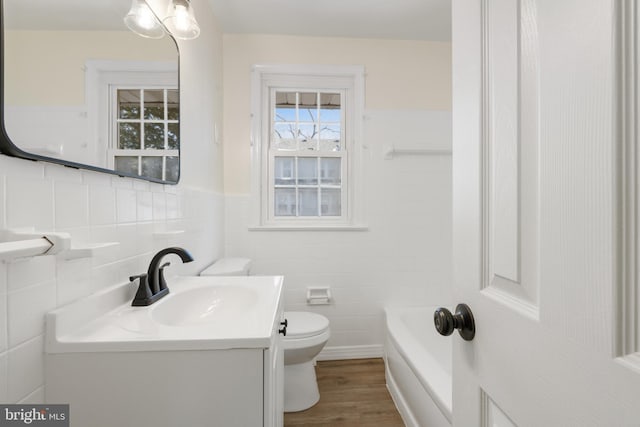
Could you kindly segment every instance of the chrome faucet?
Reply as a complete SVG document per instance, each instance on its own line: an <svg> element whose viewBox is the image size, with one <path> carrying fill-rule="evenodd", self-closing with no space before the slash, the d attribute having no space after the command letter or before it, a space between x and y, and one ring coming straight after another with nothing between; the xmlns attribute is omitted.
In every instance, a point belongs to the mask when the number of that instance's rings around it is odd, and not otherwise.
<svg viewBox="0 0 640 427"><path fill-rule="evenodd" d="M152 259L147 273L130 277L130 281L134 281L135 279L139 279L139 287L131 306L147 306L152 304L169 293L164 276L164 269L171 264L169 263L160 264L165 255L172 254L178 255L184 263L193 261L193 257L185 249L177 247L169 247L158 252Z"/></svg>

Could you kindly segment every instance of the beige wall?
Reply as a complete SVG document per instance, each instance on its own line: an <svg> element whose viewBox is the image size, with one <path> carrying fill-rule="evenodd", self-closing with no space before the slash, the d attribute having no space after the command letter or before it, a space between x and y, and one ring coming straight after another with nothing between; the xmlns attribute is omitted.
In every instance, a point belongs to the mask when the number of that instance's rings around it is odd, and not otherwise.
<svg viewBox="0 0 640 427"><path fill-rule="evenodd" d="M177 50L174 42L168 37L159 40L145 39L131 32L109 31L6 31L5 35L5 102L14 106L27 105L83 105L85 101L85 83L84 68L86 59L152 61L177 61Z"/></svg>
<svg viewBox="0 0 640 427"><path fill-rule="evenodd" d="M366 109L395 110L451 110L451 43L419 41L403 41L339 38L303 37L263 35L235 35L225 34L224 39L224 134L225 194L249 193L250 189L250 155L249 148L250 126L250 69L253 64L309 64L364 65L366 69Z"/></svg>

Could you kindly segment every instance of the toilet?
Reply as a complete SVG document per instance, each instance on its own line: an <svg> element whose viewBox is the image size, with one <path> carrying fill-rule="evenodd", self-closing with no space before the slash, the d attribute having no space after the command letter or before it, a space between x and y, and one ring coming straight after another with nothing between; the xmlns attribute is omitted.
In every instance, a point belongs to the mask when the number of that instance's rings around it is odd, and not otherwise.
<svg viewBox="0 0 640 427"><path fill-rule="evenodd" d="M284 412L296 412L305 410L316 404L320 398L314 366L315 358L324 347L330 336L329 321L326 317L316 313L296 311L289 312L285 311L284 315L288 322L286 335L283 339L284 359ZM247 258L222 258L201 272L200 276L238 276L250 274L251 260Z"/></svg>

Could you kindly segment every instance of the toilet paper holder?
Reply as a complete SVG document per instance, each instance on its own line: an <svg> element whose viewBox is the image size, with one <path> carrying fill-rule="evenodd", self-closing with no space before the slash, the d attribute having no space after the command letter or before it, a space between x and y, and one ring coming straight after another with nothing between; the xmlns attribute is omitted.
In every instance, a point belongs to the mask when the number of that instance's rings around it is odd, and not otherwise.
<svg viewBox="0 0 640 427"><path fill-rule="evenodd" d="M307 287L307 304L312 305L326 305L331 304L332 300L331 292L329 287Z"/></svg>

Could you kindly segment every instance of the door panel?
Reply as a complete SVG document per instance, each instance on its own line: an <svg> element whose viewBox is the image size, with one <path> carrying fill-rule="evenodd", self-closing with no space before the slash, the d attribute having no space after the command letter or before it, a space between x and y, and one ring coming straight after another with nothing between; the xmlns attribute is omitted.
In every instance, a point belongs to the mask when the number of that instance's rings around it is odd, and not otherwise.
<svg viewBox="0 0 640 427"><path fill-rule="evenodd" d="M631 365L630 358L617 359L621 304L617 304L613 295L621 295L623 259L630 258L620 251L621 168L618 108L618 42L620 5L629 1L577 0L453 0L453 137L454 293L458 301L468 304L475 314L476 338L467 343L454 334L454 424L459 426L502 425L535 426L640 426L640 371Z"/></svg>

